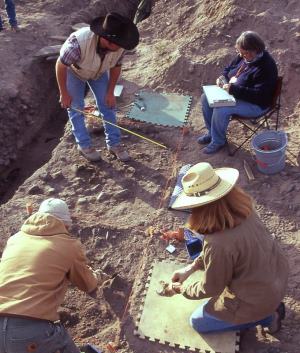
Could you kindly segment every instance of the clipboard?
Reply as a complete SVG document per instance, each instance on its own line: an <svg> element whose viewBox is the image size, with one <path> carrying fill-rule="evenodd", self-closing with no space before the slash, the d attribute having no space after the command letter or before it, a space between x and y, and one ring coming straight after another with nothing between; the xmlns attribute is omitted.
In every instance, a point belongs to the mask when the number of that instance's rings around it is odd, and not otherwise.
<svg viewBox="0 0 300 353"><path fill-rule="evenodd" d="M204 87L203 85L203 90L207 98L209 106L212 108L216 107L229 106L234 106L236 105L236 101L234 97L227 92L227 91L216 85L205 85Z"/></svg>

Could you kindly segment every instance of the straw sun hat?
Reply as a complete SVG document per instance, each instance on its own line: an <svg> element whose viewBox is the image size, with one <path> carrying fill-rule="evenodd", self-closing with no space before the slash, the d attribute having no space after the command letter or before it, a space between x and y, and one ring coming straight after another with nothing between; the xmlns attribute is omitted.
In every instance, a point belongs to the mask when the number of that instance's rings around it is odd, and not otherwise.
<svg viewBox="0 0 300 353"><path fill-rule="evenodd" d="M233 187L235 185L239 175L238 169L230 168L219 168L213 169L209 163L201 162L191 167L183 177L182 180L183 191L181 192L172 206L173 209L186 209L193 208L213 202L225 196Z"/></svg>

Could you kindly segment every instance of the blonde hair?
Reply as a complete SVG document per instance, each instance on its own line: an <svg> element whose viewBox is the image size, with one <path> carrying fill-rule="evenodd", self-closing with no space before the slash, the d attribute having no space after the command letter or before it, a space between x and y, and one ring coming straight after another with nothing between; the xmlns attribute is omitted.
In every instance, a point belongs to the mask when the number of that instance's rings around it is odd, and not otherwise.
<svg viewBox="0 0 300 353"><path fill-rule="evenodd" d="M187 222L187 227L200 233L204 234L208 234L233 228L237 226L252 213L253 209L251 196L238 187L236 185L230 192L220 199L214 202L192 209L192 213Z"/></svg>

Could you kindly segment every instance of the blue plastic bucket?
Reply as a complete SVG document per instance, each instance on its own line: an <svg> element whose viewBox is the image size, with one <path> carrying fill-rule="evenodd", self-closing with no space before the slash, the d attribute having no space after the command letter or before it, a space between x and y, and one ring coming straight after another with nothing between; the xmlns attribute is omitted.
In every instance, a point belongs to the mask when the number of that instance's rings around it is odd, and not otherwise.
<svg viewBox="0 0 300 353"><path fill-rule="evenodd" d="M283 131L274 131L270 130L257 134L252 140L252 148L255 150L257 167L260 172L266 174L274 174L279 172L283 170L285 166L285 152L287 144L287 134Z"/></svg>

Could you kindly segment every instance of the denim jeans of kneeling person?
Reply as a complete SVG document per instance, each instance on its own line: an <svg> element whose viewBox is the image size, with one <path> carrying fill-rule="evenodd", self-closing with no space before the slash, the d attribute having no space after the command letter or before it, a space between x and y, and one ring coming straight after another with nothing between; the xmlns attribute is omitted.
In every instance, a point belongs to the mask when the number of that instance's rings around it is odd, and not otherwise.
<svg viewBox="0 0 300 353"><path fill-rule="evenodd" d="M267 111L269 109L263 109L259 106L242 100L236 100L236 106L210 108L205 94L202 94L201 98L202 110L204 119L208 134L211 138L211 143L212 143L218 146L223 146L226 142L226 137L227 129L230 119L231 115L235 114L251 118L254 118Z"/></svg>
<svg viewBox="0 0 300 353"><path fill-rule="evenodd" d="M107 91L109 78L106 71L99 79L87 81L88 84L94 96L98 109L104 115L104 119L116 125L116 114L114 109L108 108L105 102L105 99ZM72 131L77 144L82 148L88 148L92 146L91 138L87 130L85 122L84 115L72 109L68 109L68 114L72 127ZM84 99L86 82L81 80L75 76L71 69L68 69L67 74L67 88L69 93L72 98L72 107L82 110L84 109ZM107 123L104 123L105 136L106 143L109 148L119 144L121 135L120 133L120 129Z"/></svg>
<svg viewBox="0 0 300 353"><path fill-rule="evenodd" d="M27 352L42 353L53 353L58 351L62 353L80 353L80 350L76 346L63 325L59 323L54 323L43 320L31 319L15 317L0 317L0 353L23 353Z"/></svg>
<svg viewBox="0 0 300 353"><path fill-rule="evenodd" d="M240 325L230 323L219 319L209 314L205 310L205 306L209 299L203 301L199 307L194 311L190 318L190 324L197 332L202 333L224 332L227 331L238 331L246 329L260 325L263 327L267 327L272 323L273 316L271 315L261 320L255 322L251 322L243 324L238 324Z"/></svg>
<svg viewBox="0 0 300 353"><path fill-rule="evenodd" d="M16 15L15 6L13 0L5 0L5 7L9 22L10 26L12 27L16 27L17 25ZM3 25L2 20L0 15L0 29L4 28L3 27Z"/></svg>

